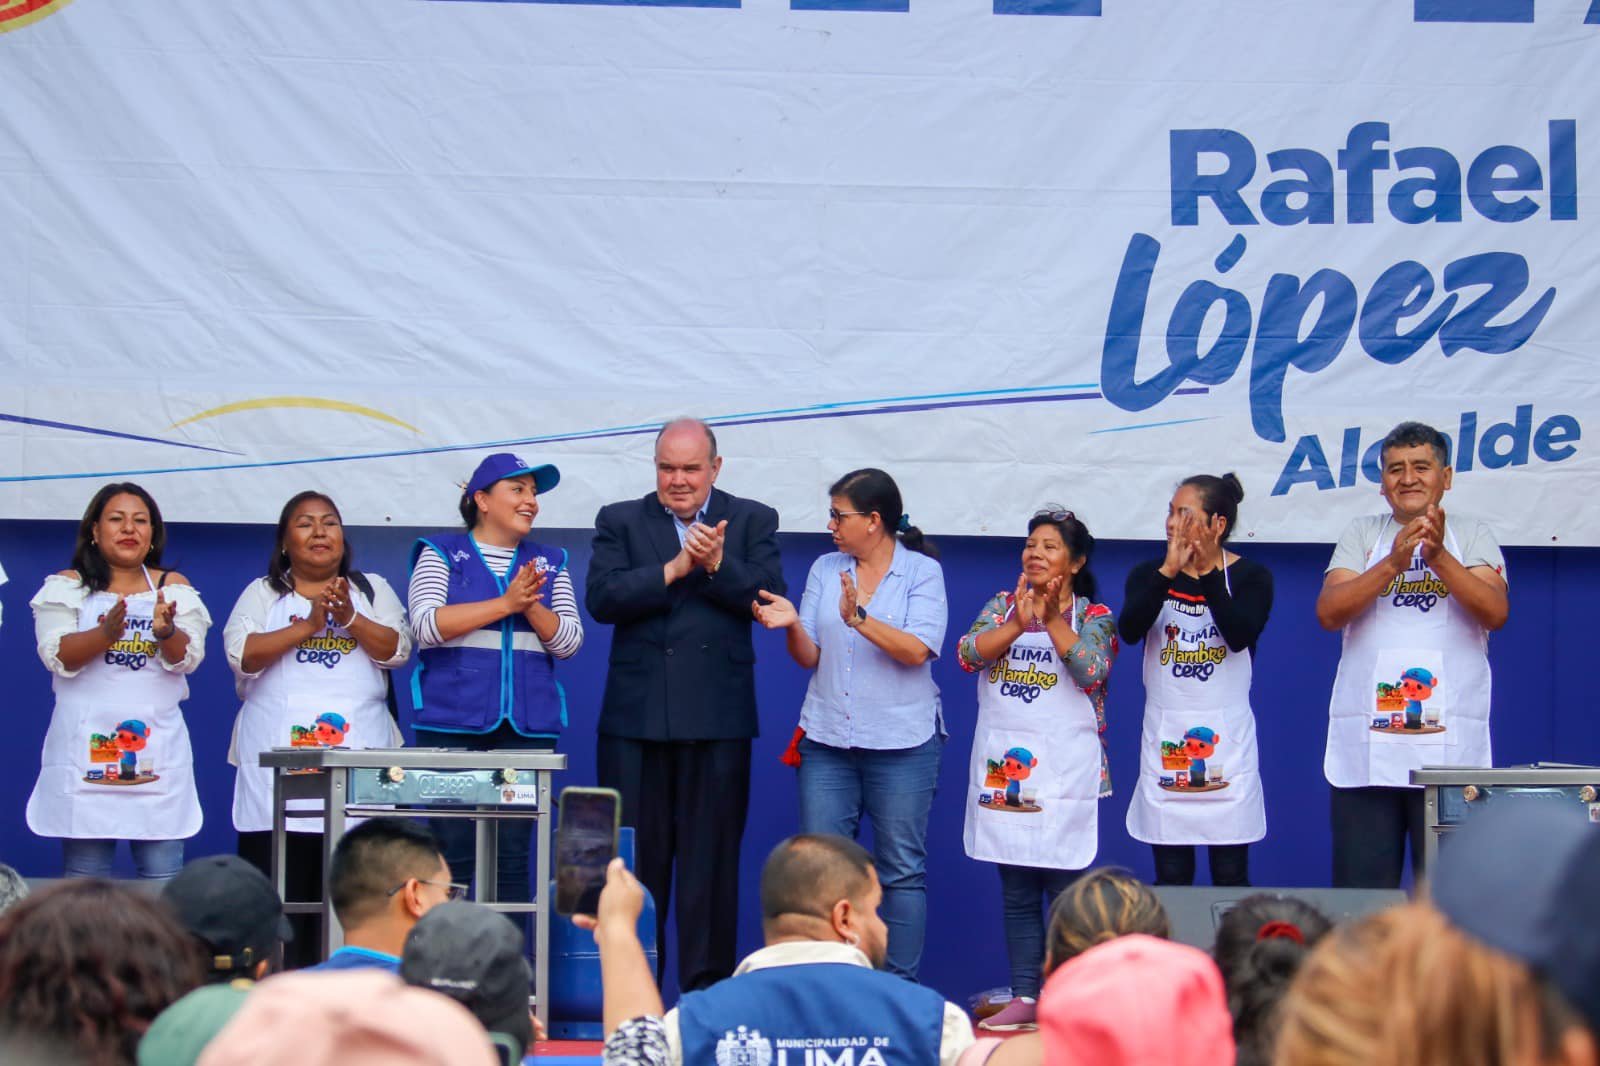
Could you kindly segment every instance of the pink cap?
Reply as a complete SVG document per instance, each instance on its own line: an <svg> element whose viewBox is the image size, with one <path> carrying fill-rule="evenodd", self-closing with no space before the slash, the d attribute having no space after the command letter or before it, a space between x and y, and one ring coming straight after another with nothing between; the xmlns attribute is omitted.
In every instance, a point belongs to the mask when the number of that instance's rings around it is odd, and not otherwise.
<svg viewBox="0 0 1600 1066"><path fill-rule="evenodd" d="M1100 1066L1167 1066L1178 1061L1232 1063L1236 1054L1222 977L1211 958L1194 947L1136 933L1099 945L1064 963L1046 980L1037 1015L1043 1036L1045 1066L1076 1066L1088 1062Z"/></svg>
<svg viewBox="0 0 1600 1066"><path fill-rule="evenodd" d="M329 973L291 973L269 978L251 991L242 1007L206 1048L196 1066L234 1066L239 1063L270 1066L497 1066L499 1059L483 1026L463 1006L438 993L407 985L393 974L373 968Z"/></svg>

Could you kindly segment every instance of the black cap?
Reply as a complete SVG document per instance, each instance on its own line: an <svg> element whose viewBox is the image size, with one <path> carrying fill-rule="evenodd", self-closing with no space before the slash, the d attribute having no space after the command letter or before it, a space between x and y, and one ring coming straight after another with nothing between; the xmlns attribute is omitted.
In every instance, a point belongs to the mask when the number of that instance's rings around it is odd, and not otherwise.
<svg viewBox="0 0 1600 1066"><path fill-rule="evenodd" d="M1518 960L1553 983L1596 1032L1600 1034L1600 923L1595 914L1595 892L1600 883L1600 830L1576 807L1532 797L1487 807L1444 840L1431 877L1432 901L1455 925L1479 941Z"/></svg>
<svg viewBox="0 0 1600 1066"><path fill-rule="evenodd" d="M509 918L474 902L446 902L432 908L417 922L405 940L399 973L407 983L441 993L464 1005L492 1033L502 1033L516 1040L525 1054L534 1037L528 1008L532 970L523 952L524 936Z"/></svg>
<svg viewBox="0 0 1600 1066"><path fill-rule="evenodd" d="M292 933L283 912L282 902L271 882L254 866L233 854L198 858L188 862L162 890L162 896L188 931L206 945L211 971L225 973L248 969L273 956L278 941L291 941Z"/></svg>

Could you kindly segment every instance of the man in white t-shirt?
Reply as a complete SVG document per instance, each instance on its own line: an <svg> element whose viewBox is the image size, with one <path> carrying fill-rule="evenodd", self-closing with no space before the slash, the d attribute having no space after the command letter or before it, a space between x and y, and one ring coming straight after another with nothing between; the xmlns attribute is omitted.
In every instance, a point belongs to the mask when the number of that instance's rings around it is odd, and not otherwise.
<svg viewBox="0 0 1600 1066"><path fill-rule="evenodd" d="M1409 837L1414 874L1419 874L1425 834L1422 789L1410 785L1410 771L1425 766L1492 766L1488 721L1491 694L1486 635L1506 624L1509 608L1504 558L1493 534L1483 522L1457 514L1447 516L1440 503L1452 480L1447 440L1437 429L1408 421L1392 429L1381 445L1382 491L1391 511L1352 520L1338 541L1317 602L1317 618L1325 629L1343 629L1341 660L1332 695L1325 772L1332 787L1333 882L1336 887L1399 887Z"/></svg>

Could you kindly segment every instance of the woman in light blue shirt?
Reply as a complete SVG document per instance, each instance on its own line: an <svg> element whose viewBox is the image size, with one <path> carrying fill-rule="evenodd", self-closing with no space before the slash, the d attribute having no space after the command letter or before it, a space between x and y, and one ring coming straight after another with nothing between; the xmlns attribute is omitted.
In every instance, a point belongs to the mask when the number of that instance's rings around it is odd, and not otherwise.
<svg viewBox="0 0 1600 1066"><path fill-rule="evenodd" d="M926 833L945 732L931 667L945 636L947 606L943 576L934 548L906 518L899 490L887 472L868 468L846 474L830 488L829 528L838 551L821 556L811 567L801 605L763 590L755 614L768 629L786 628L788 652L803 667L814 670L800 714L799 781L802 833L828 832L855 838L863 811L873 821L875 864L883 891L881 913L889 929L887 970L915 980L924 943Z"/></svg>

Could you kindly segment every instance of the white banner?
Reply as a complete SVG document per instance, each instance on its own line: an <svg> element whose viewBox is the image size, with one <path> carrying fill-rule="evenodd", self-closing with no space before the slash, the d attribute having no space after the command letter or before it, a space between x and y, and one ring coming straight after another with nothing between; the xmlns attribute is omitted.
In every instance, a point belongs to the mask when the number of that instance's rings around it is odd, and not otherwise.
<svg viewBox="0 0 1600 1066"><path fill-rule="evenodd" d="M719 424L726 489L777 505L789 530L821 529L828 483L851 468L875 464L896 475L913 521L934 534L1014 534L1044 500L1073 507L1100 537L1155 539L1174 483L1188 473L1238 471L1247 486L1240 534L1268 541L1330 541L1348 515L1377 509L1375 445L1395 422L1421 418L1455 441L1457 479L1448 507L1486 514L1509 543L1600 545L1600 467L1584 434L1596 417L1600 339L1600 0L1006 0L619 0L592 4L465 0L0 0L0 516L75 518L100 481L139 479L176 521L273 521L284 498L307 486L331 491L352 524L448 525L461 482L483 452L505 448L563 469L540 524L584 528L600 503L650 491L652 426L686 412Z"/></svg>

